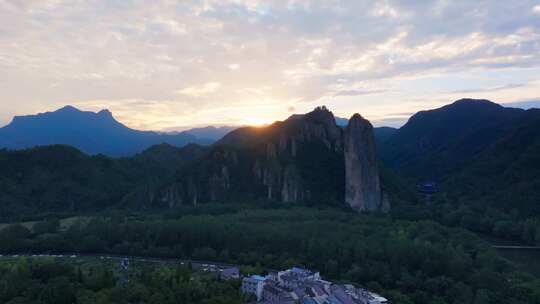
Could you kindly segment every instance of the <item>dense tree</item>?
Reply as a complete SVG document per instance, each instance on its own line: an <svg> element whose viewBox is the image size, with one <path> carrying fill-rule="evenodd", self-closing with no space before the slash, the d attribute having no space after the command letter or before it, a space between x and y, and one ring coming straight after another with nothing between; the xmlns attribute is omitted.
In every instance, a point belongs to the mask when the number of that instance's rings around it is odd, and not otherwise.
<svg viewBox="0 0 540 304"><path fill-rule="evenodd" d="M242 268L244 273L256 273L265 268L279 269L299 265L320 270L325 277L334 280L345 280L361 284L405 303L470 303L476 301L540 303L538 279L517 273L513 266L502 259L485 243L472 234L460 229L451 229L429 221L412 222L371 215L364 216L333 209L321 209L288 207L280 209L239 209L234 213L229 208L213 215L194 215L186 210L178 218L146 217L134 217L121 220L101 217L73 224L65 231L55 233L67 242L61 249L44 242L42 237L28 232L15 234L21 237L17 242L25 245L26 250L59 250L93 252L98 249L103 252L174 258L203 259L257 266L253 268ZM185 268L151 273L143 287L124 296L136 302L143 298L159 302L171 298L166 294L152 297L151 289L155 282L169 286L187 284ZM97 292L104 289L115 289L109 272L84 271L83 282L90 291ZM189 299L193 297L211 299L210 295L193 291L195 295L185 289L182 294L170 297ZM72 270L72 282L79 282L77 271ZM21 227L7 229L10 235Z"/></svg>
<svg viewBox="0 0 540 304"><path fill-rule="evenodd" d="M40 258L0 261L0 302L4 303L77 304L148 303L164 304L173 303L241 303L242 298L239 292L239 281L226 282L218 280L214 275L201 276L194 273L186 267L178 267L142 264L136 266L134 270L130 272L130 280L127 284L120 279L122 275L118 265L90 260L85 261L76 268L68 261L63 262Z"/></svg>

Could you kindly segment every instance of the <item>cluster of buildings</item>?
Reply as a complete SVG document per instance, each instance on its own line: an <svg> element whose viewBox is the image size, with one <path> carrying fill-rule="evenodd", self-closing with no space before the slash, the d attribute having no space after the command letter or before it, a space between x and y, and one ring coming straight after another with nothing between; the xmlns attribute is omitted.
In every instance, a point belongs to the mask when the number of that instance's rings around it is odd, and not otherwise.
<svg viewBox="0 0 540 304"><path fill-rule="evenodd" d="M265 276L254 275L243 278L241 289L243 293L252 295L257 298L257 302L265 304L389 304L388 300L379 295L362 288L358 288L352 285L346 284L347 285L334 284L321 278L319 273L305 269L294 267L287 270L271 273Z"/></svg>

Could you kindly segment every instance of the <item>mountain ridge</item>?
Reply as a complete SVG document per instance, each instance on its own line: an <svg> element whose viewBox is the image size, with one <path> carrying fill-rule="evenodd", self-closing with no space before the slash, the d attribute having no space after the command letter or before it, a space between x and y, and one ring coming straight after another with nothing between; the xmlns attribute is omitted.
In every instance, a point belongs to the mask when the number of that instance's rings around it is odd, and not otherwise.
<svg viewBox="0 0 540 304"><path fill-rule="evenodd" d="M419 112L415 114L385 142L381 146L381 158L389 166L421 179L437 179L460 166L459 160L471 157L492 143L508 129L511 122L525 112L525 110L512 108L506 108L487 100L467 99L460 99L451 104L436 109Z"/></svg>
<svg viewBox="0 0 540 304"><path fill-rule="evenodd" d="M66 106L55 111L23 116L17 116L7 125L0 129L0 147L12 149L21 149L42 146L60 144L71 145L90 155L101 154L116 157L134 155L155 144L166 143L180 147L190 143L208 144L212 141L205 139L200 139L190 134L184 132L177 134L166 134L150 131L141 131L129 128L115 119L112 113L105 109L98 112L82 111L72 106Z"/></svg>
<svg viewBox="0 0 540 304"><path fill-rule="evenodd" d="M128 127L115 119L113 113L106 108L96 112L81 110L71 105L67 105L59 109L35 114L14 116L8 124L0 128L0 148L21 149L51 145L71 145L90 155L103 154L113 157L133 156L154 145L165 143L180 147L192 143L208 145L218 141L229 133L245 126L217 126L197 127L178 132L141 131ZM383 142L392 131L388 127L374 128L377 142ZM336 117L336 124L342 127L347 125L348 119ZM115 138L109 138L108 134Z"/></svg>
<svg viewBox="0 0 540 304"><path fill-rule="evenodd" d="M451 104L435 109L417 113L385 143L381 146L380 157L387 166L402 177L406 178L411 185L428 181L438 183L443 194L436 196L442 205L424 206L424 212L432 212L454 213L456 218L463 217L463 223L475 223L469 219L476 217L484 218L487 211L493 216L485 219L484 223L492 223L494 218L499 221L515 220L519 218L537 217L540 213L540 207L537 203L540 198L540 158L540 109L531 109L527 110L504 107L487 100L461 99ZM486 232L493 228L478 228L479 224L468 224L467 228ZM462 206L463 212L456 211L457 206ZM441 211L436 208L447 208Z"/></svg>

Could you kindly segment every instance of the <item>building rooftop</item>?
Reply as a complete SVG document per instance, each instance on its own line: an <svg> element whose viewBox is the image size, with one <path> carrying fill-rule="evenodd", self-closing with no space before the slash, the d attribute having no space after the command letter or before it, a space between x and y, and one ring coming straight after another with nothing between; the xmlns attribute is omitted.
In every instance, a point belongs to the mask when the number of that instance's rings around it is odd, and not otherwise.
<svg viewBox="0 0 540 304"><path fill-rule="evenodd" d="M254 283L263 282L262 298L266 301L273 302L277 301L281 304L289 303L310 304L360 304L371 303L384 304L388 303L387 299L379 295L362 288L358 288L350 284L342 285L322 280L317 272L296 267L279 272L280 278L290 283L284 284L276 277L269 276L265 277L258 275L253 275L245 279L252 287Z"/></svg>
<svg viewBox="0 0 540 304"><path fill-rule="evenodd" d="M266 278L259 275L252 275L250 278L254 280L261 281L265 281L266 279Z"/></svg>
<svg viewBox="0 0 540 304"><path fill-rule="evenodd" d="M315 274L315 272L310 270L297 267L294 267L290 269L291 272L297 274L306 275L310 275Z"/></svg>

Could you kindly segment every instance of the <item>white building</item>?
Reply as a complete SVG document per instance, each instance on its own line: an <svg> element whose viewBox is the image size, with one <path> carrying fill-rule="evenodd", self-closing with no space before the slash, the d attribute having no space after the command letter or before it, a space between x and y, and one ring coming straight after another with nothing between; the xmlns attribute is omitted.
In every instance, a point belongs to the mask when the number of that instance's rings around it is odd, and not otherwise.
<svg viewBox="0 0 540 304"><path fill-rule="evenodd" d="M369 292L370 298L368 303L371 304L388 304L389 302L387 299L375 293L371 292Z"/></svg>
<svg viewBox="0 0 540 304"><path fill-rule="evenodd" d="M243 293L255 295L259 302L262 298L263 288L266 280L264 277L257 275L253 275L245 278L242 280L242 284L241 289Z"/></svg>
<svg viewBox="0 0 540 304"><path fill-rule="evenodd" d="M309 270L296 267L286 270L278 272L278 281L280 285L285 288L292 289L298 288L303 282L320 280L321 278L319 272L314 272Z"/></svg>
<svg viewBox="0 0 540 304"><path fill-rule="evenodd" d="M321 279L319 272L316 272L296 267L286 270L272 273L265 277L254 275L243 279L241 289L243 293L254 295L261 304L389 304L387 299L366 289L349 284L337 284Z"/></svg>

